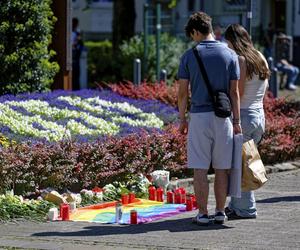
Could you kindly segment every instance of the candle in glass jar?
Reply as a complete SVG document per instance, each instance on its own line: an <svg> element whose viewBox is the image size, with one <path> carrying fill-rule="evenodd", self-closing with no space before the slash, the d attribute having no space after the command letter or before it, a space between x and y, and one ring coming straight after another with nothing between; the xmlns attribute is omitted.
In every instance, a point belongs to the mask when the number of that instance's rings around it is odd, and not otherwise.
<svg viewBox="0 0 300 250"><path fill-rule="evenodd" d="M149 200L156 200L156 188L154 186L150 186L148 190L149 192Z"/></svg>
<svg viewBox="0 0 300 250"><path fill-rule="evenodd" d="M137 224L137 211L135 210L131 210L130 213L130 224Z"/></svg>
<svg viewBox="0 0 300 250"><path fill-rule="evenodd" d="M163 189L162 188L158 188L157 191L157 199L155 200L162 202L163 202Z"/></svg>
<svg viewBox="0 0 300 250"><path fill-rule="evenodd" d="M174 193L172 191L168 191L167 194L167 203L174 203Z"/></svg>

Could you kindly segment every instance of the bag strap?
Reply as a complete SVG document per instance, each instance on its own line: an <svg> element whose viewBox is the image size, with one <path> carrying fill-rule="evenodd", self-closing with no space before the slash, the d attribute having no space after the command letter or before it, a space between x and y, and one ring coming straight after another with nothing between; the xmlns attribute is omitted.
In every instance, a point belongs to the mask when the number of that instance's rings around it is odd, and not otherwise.
<svg viewBox="0 0 300 250"><path fill-rule="evenodd" d="M208 90L208 92L211 97L214 103L215 100L214 99L214 93L209 80L208 77L207 73L204 66L203 62L196 47L194 47L193 50L195 56L197 60L200 70L202 74L202 76Z"/></svg>

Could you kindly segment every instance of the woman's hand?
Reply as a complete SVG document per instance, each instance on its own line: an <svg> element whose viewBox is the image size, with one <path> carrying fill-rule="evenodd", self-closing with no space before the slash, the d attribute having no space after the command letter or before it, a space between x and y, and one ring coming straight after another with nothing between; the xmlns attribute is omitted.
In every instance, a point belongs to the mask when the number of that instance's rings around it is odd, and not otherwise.
<svg viewBox="0 0 300 250"><path fill-rule="evenodd" d="M233 124L233 130L234 134L241 134L242 132L241 124L237 123L238 124Z"/></svg>

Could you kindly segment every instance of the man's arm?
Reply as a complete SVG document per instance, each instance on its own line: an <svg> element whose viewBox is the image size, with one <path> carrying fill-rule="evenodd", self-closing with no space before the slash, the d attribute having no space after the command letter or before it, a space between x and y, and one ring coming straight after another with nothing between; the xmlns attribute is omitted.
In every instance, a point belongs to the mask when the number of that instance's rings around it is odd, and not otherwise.
<svg viewBox="0 0 300 250"><path fill-rule="evenodd" d="M179 79L178 99L178 104L180 123L180 127L179 129L181 133L184 133L187 128L186 112L188 101L188 85L189 81L185 79Z"/></svg>
<svg viewBox="0 0 300 250"><path fill-rule="evenodd" d="M241 133L242 132L241 128L240 115L240 101L238 85L238 80L231 80L230 83L230 96L232 105L233 117L233 125L234 133L237 134Z"/></svg>

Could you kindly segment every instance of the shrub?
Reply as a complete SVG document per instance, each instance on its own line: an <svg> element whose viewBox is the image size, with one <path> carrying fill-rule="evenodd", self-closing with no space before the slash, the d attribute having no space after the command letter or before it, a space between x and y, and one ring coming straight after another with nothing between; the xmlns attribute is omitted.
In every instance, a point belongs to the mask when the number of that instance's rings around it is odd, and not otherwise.
<svg viewBox="0 0 300 250"><path fill-rule="evenodd" d="M58 189L69 188L78 190L82 188L91 188L95 186L102 186L113 181L125 181L130 175L139 173L148 174L154 170L161 169L170 170L173 175L182 176L186 173L185 167L186 155L185 137L177 132L177 128L170 126L165 133L159 133L155 131L129 135L125 137L110 137L105 140L92 143L61 142L50 145L41 143L33 145L23 143L0 150L0 192L14 187L15 193L22 193L48 187L52 187Z"/></svg>
<svg viewBox="0 0 300 250"><path fill-rule="evenodd" d="M22 1L16 0L2 0L0 7L0 59L1 63L0 72L0 94L25 92L30 91L40 91L49 89L55 75L58 71L59 65L55 62L50 62L51 57L56 53L52 50L49 50L48 47L51 42L51 34L56 17L54 17L50 7L51 0L43 0L45 1L35 0Z"/></svg>
<svg viewBox="0 0 300 250"><path fill-rule="evenodd" d="M283 98L273 98L269 92L264 101L264 105L266 120L266 131L259 148L264 163L270 164L294 159L300 155L300 102L287 100ZM99 86L102 87L108 87L119 94L132 98L152 100L156 99L176 107L177 105L177 95L178 85L175 81L174 85L168 86L165 84L152 84L144 83L140 85L133 85L132 83L120 84L114 84Z"/></svg>
<svg viewBox="0 0 300 250"><path fill-rule="evenodd" d="M114 84L96 83L100 89L106 88L110 89L115 92L122 96L136 99L153 100L158 100L164 103L172 106L177 108L177 103L178 81L171 85L167 85L166 83L162 82L158 84L153 84L145 82L139 85L135 85L131 82L126 82L124 83Z"/></svg>
<svg viewBox="0 0 300 250"><path fill-rule="evenodd" d="M88 41L84 43L88 50L88 81L91 85L92 86L95 81L115 81L116 79L114 73L113 63L114 61L112 57L112 43L109 41L104 41L96 42Z"/></svg>
<svg viewBox="0 0 300 250"><path fill-rule="evenodd" d="M168 78L172 82L175 78L177 73L179 62L180 57L188 47L186 43L181 40L164 33L161 37L160 61L160 67L167 70ZM133 62L135 58L140 58L143 66L143 56L144 50L143 37L139 36L135 36L128 41L126 41L120 46L121 54L121 63L120 67L123 79L128 80L133 80ZM148 65L148 70L145 75L146 80L153 82L156 80L156 51L155 36L151 35L153 36L149 36L149 40Z"/></svg>
<svg viewBox="0 0 300 250"><path fill-rule="evenodd" d="M277 98L277 99L267 96L264 102L266 121L266 131L263 139L259 147L260 152L262 158L265 163L274 163L281 162L289 160L294 159L300 155L300 102L294 101L288 101L283 98Z"/></svg>

